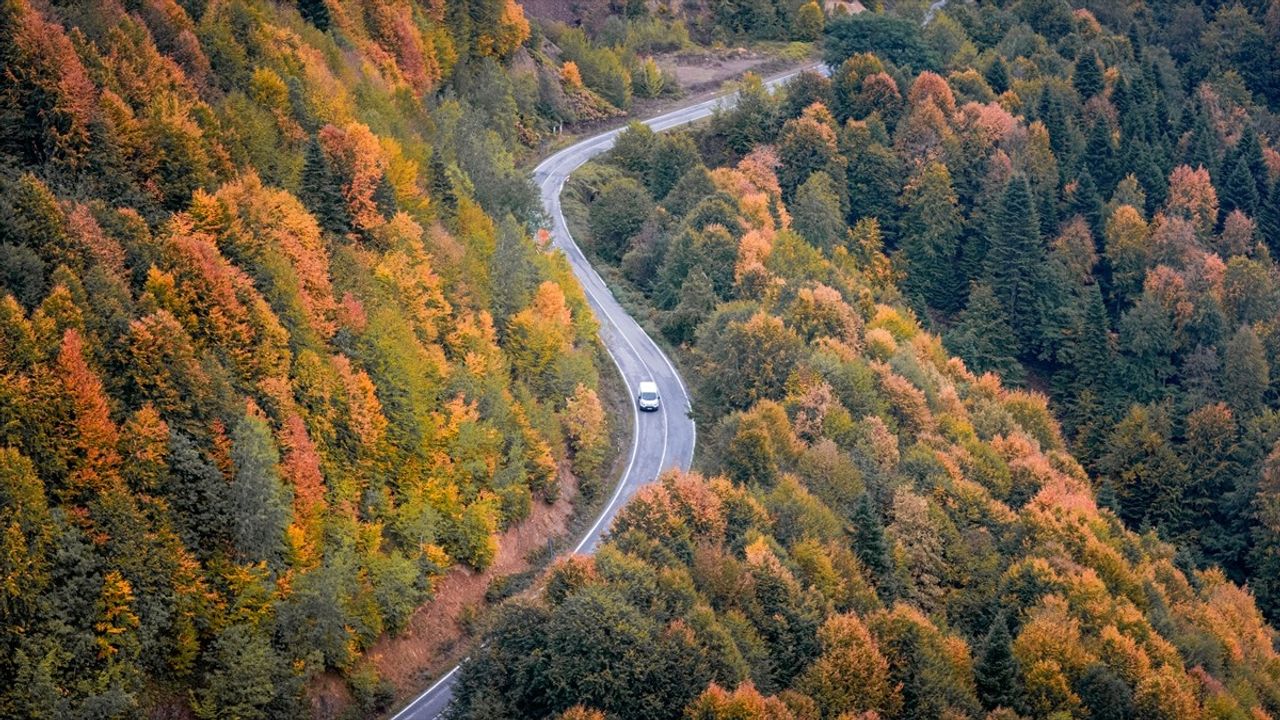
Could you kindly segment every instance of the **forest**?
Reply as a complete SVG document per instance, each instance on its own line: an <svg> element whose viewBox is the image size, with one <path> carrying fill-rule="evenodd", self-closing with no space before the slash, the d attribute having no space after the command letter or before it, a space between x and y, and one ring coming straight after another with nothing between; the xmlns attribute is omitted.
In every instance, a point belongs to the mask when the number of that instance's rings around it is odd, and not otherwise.
<svg viewBox="0 0 1280 720"><path fill-rule="evenodd" d="M631 312L670 346L694 393L698 467L657 477L621 511L597 555L567 557L486 619L458 682L450 717L580 720L1253 719L1280 716L1280 374L1280 0L1011 0L866 2L867 12L816 0L574 0L0 0L0 718L331 718L318 688L339 685L346 719L384 715L400 694L367 654L435 600L446 575L490 567L502 533L568 493L585 505L609 490L608 357L580 285L550 240L528 168L565 130L587 133L684 92L659 55L699 47L817 42L830 75L807 71L776 92L748 74L736 105L691 130L658 134L632 122L609 154L576 174L564 191L574 233Z"/></svg>
<svg viewBox="0 0 1280 720"><path fill-rule="evenodd" d="M586 166L565 188L574 231L634 313L668 341L693 382L700 443L696 471L667 473L626 505L597 554L558 561L537 596L508 604L463 672L451 717L760 719L1017 718L1199 719L1280 717L1280 658L1271 621L1280 617L1280 398L1277 392L1280 224L1280 3L1011 1L948 4L928 20L917 5L827 20L823 51L831 76L806 72L776 94L748 77L736 106L691 131L657 134L632 123L603 161Z"/></svg>
<svg viewBox="0 0 1280 720"><path fill-rule="evenodd" d="M747 27L774 41L817 39L823 18L816 5L766 2L658 14L641 3L609 3L603 28L538 21L511 0L0 0L0 718L201 718L374 717L410 688L392 686L366 654L433 602L446 575L490 567L502 533L565 495L587 507L601 492L614 454L600 370L608 364L585 298L562 255L551 253L527 163L566 126L590 126L628 113L634 101L676 97L679 80L654 55L719 40L749 40Z"/></svg>
<svg viewBox="0 0 1280 720"><path fill-rule="evenodd" d="M409 3L239 0L2 0L0 21L0 716L15 718L283 718L309 715L304 686L321 673L338 673L350 688L353 718L386 708L392 689L361 656L380 636L397 633L452 567L485 568L493 559L498 533L557 497L568 474L582 498L594 494L611 453L599 393L597 326L567 266L536 232L537 200L517 161L559 123L622 111L595 91L595 65L550 48L512 0Z"/></svg>

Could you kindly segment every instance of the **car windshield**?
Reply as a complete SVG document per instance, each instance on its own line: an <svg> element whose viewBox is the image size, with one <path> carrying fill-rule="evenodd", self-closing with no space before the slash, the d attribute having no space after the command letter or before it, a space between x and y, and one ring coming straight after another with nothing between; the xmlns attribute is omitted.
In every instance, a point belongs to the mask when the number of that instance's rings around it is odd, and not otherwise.
<svg viewBox="0 0 1280 720"><path fill-rule="evenodd" d="M657 392L642 392L640 395L641 398L645 400L652 400L657 399Z"/></svg>

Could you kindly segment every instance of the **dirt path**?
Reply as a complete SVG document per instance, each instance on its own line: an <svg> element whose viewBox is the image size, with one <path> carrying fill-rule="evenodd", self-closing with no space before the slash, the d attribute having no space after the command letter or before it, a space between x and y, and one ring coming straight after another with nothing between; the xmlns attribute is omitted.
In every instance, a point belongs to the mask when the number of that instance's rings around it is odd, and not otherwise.
<svg viewBox="0 0 1280 720"><path fill-rule="evenodd" d="M534 567L528 558L536 556L548 543L564 537L569 530L574 511L574 502L578 497L576 480L565 468L561 473L561 496L551 505L535 501L528 519L498 535L498 550L492 565L482 573L457 565L437 582L432 598L417 608L402 631L394 637L384 636L365 655L364 662L371 662L379 675L395 685L397 697L403 697L421 689L423 682L455 664L468 645L465 618L485 606L485 594L493 579L523 572ZM338 673L324 673L310 684L311 717L321 720L337 717L353 702L346 684Z"/></svg>
<svg viewBox="0 0 1280 720"><path fill-rule="evenodd" d="M366 655L382 676L394 684L402 696L420 688L424 679L435 675L442 668L452 665L460 641L464 636L464 628L460 625L465 609L482 605L490 583L496 578L526 571L532 567L529 558L545 547L549 539L559 538L567 532L577 494L575 480L566 471L560 497L554 504L535 503L529 518L500 535L497 554L491 567L482 573L456 566L438 583L433 599L417 609L402 632L394 637L386 637L373 646Z"/></svg>

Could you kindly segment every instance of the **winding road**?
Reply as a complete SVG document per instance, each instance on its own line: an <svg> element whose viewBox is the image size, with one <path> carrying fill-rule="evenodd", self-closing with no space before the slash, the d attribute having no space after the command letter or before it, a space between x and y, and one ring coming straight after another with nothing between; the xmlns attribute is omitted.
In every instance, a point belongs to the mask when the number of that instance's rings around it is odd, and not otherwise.
<svg viewBox="0 0 1280 720"><path fill-rule="evenodd" d="M696 442L696 427L689 415L690 399L685 384L666 354L627 312L623 309L573 239L561 209L560 194L570 174L596 156L610 149L622 129L616 129L581 141L554 153L534 169L533 178L538 186L545 211L552 222L553 244L567 257L599 321L601 340L622 375L630 396L635 429L625 471L607 505L573 550L573 554L593 552L620 507L643 485L655 479L664 470L690 467ZM392 716L390 720L434 720L442 715L451 701L453 687L462 665L456 666ZM700 102L643 121L655 131L664 131L711 116L717 107L732 107L737 97L731 93ZM658 384L662 402L659 412L639 413L634 403L640 381L652 380ZM771 78L765 84L769 87L781 85L806 68L825 72L825 67L815 65Z"/></svg>

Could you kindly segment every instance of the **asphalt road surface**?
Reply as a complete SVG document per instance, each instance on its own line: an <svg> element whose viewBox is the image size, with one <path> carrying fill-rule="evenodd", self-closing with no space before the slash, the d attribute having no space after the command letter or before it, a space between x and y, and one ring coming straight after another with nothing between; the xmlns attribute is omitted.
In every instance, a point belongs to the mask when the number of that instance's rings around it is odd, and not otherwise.
<svg viewBox="0 0 1280 720"><path fill-rule="evenodd" d="M534 170L533 178L540 190L543 206L552 223L553 245L565 253L599 321L602 341L621 373L631 398L635 430L625 470L607 505L572 551L588 555L596 548L619 508L642 486L654 480L662 471L673 468L687 469L692 461L696 439L696 426L689 416L690 400L685 384L668 357L629 314L621 307L571 236L561 209L560 195L564 184L571 173L596 156L611 148L621 129L616 129L581 141L550 156ZM443 714L451 700L460 664L448 672L395 714L390 720L434 720ZM644 121L656 131L669 130L710 116L717 107L731 107L737 99L732 95L724 95L678 109ZM634 404L640 381L656 381L661 399L661 410L641 413ZM767 80L766 85L772 87L786 82L801 71L795 71Z"/></svg>

